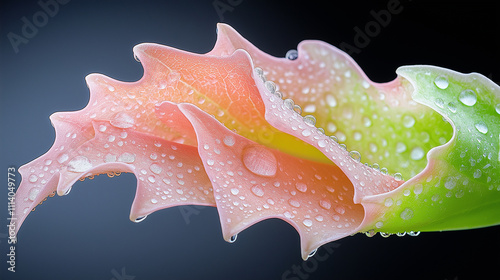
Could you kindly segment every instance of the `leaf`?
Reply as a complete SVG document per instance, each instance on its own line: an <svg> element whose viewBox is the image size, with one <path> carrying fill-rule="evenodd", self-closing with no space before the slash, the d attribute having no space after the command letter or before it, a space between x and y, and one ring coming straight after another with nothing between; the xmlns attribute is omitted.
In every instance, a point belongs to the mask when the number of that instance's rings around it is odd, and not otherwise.
<svg viewBox="0 0 500 280"><path fill-rule="evenodd" d="M500 149L499 145L500 131L500 87L478 73L462 74L447 69L431 66L406 66L398 69L397 73L409 80L415 90L413 96L415 100L432 108L449 120L455 131L453 138L447 144L434 149L428 154L429 164L424 171L407 182L395 191L366 199L363 203L368 212L378 213L372 219L383 224L380 230L391 232L397 232L410 226L419 231L452 230L474 228L500 224L499 208L500 202Z"/></svg>
<svg viewBox="0 0 500 280"><path fill-rule="evenodd" d="M392 233L415 231L461 229L499 224L498 211L499 194L500 88L479 74L465 75L429 65L398 68L399 77L390 83L378 84L370 81L353 60L335 47L319 41L305 41L298 45L297 59L275 58L260 51L228 26L219 24L218 40L213 50L204 56L154 44L142 44L134 48L134 53L144 66L144 78L134 83L121 82L94 73L86 78L91 94L88 106L77 112L56 113L50 117L56 131L55 144L46 154L19 169L23 179L17 193L16 232L30 211L52 193L67 194L76 180L104 173L131 172L136 175L138 184L130 218L137 221L157 210L173 206L191 204L217 206L225 240L263 219L280 218L294 226L300 234L303 258L322 244L362 231Z"/></svg>

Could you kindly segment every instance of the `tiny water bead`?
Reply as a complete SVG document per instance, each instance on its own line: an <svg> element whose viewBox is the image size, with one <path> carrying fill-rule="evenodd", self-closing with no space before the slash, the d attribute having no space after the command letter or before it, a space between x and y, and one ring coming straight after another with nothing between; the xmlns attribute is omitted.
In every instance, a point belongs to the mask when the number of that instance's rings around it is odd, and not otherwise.
<svg viewBox="0 0 500 280"><path fill-rule="evenodd" d="M285 57L290 60L296 60L298 57L298 51L294 49L289 50L286 54Z"/></svg>
<svg viewBox="0 0 500 280"><path fill-rule="evenodd" d="M147 215L143 216L140 216L135 219L134 222L137 223L141 222L147 218Z"/></svg>
<svg viewBox="0 0 500 280"><path fill-rule="evenodd" d="M315 249L308 254L308 258L313 257L316 253L318 249Z"/></svg>
<svg viewBox="0 0 500 280"><path fill-rule="evenodd" d="M239 235L236 234L232 236L231 236L229 240L229 243L233 243L237 240L237 236Z"/></svg>
<svg viewBox="0 0 500 280"><path fill-rule="evenodd" d="M275 93L277 88L275 83L271 81L266 81L265 84L266 89L271 93Z"/></svg>
<svg viewBox="0 0 500 280"><path fill-rule="evenodd" d="M311 115L307 115L306 117L305 115L303 119L306 124L310 126L315 126L316 122L316 118L315 117Z"/></svg>
<svg viewBox="0 0 500 280"><path fill-rule="evenodd" d="M447 88L449 84L448 80L446 76L439 76L435 78L434 83L437 87L441 89L445 89Z"/></svg>
<svg viewBox="0 0 500 280"><path fill-rule="evenodd" d="M459 94L458 98L460 102L467 106L474 106L477 101L477 96L475 92L474 91L470 89L466 89Z"/></svg>
<svg viewBox="0 0 500 280"><path fill-rule="evenodd" d="M350 157L356 161L356 162L360 162L361 160L361 156L359 152L355 151L350 151L352 152L349 152Z"/></svg>

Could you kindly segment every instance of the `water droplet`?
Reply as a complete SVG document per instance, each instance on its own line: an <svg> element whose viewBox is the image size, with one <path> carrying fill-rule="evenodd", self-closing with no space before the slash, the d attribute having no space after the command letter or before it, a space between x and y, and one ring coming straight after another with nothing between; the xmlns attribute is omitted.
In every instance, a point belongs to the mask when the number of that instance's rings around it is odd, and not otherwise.
<svg viewBox="0 0 500 280"><path fill-rule="evenodd" d="M301 113L302 115L302 109L300 105L295 104L294 106L293 104L293 109L296 113L300 115Z"/></svg>
<svg viewBox="0 0 500 280"><path fill-rule="evenodd" d="M286 54L285 57L290 60L296 60L298 57L298 51L294 49L289 50Z"/></svg>
<svg viewBox="0 0 500 280"><path fill-rule="evenodd" d="M277 160L273 152L266 148L262 146L258 145L251 145L253 146L246 147L243 151L243 156L242 160L246 168L255 174L261 176L270 177L275 175L277 171Z"/></svg>
<svg viewBox="0 0 500 280"><path fill-rule="evenodd" d="M135 120L125 112L120 112L115 115L113 120L110 121L111 125L112 125L118 128L129 128L131 127L135 124Z"/></svg>
<svg viewBox="0 0 500 280"><path fill-rule="evenodd" d="M412 116L408 115L405 115L403 118L403 125L407 128L411 128L415 124L415 120Z"/></svg>
<svg viewBox="0 0 500 280"><path fill-rule="evenodd" d="M440 98L436 98L434 102L438 107L443 108L444 106L444 101Z"/></svg>
<svg viewBox="0 0 500 280"><path fill-rule="evenodd" d="M61 154L63 155L59 156L58 161L60 163L62 163L66 161L67 159L68 161L69 156L66 154Z"/></svg>
<svg viewBox="0 0 500 280"><path fill-rule="evenodd" d="M37 196L40 191L40 189L36 188L32 188L29 193L28 198L33 201L35 200Z"/></svg>
<svg viewBox="0 0 500 280"><path fill-rule="evenodd" d="M226 146L233 146L235 144L235 140L233 136L231 135L227 135L224 139L223 141Z"/></svg>
<svg viewBox="0 0 500 280"><path fill-rule="evenodd" d="M350 151L349 153L350 157L356 161L356 162L360 162L361 160L361 156L359 152L352 150L354 151Z"/></svg>
<svg viewBox="0 0 500 280"><path fill-rule="evenodd" d="M33 183L34 183L38 180L38 176L37 176L33 174L29 176L29 181Z"/></svg>
<svg viewBox="0 0 500 280"><path fill-rule="evenodd" d="M403 180L402 174L400 173L395 173L394 175L394 179L397 181L399 181Z"/></svg>
<svg viewBox="0 0 500 280"><path fill-rule="evenodd" d="M68 163L68 171L75 172L84 172L88 170L93 167L89 159L83 156L77 156Z"/></svg>
<svg viewBox="0 0 500 280"><path fill-rule="evenodd" d="M453 102L449 102L448 104L448 108L452 113L456 113L457 109L456 104Z"/></svg>
<svg viewBox="0 0 500 280"><path fill-rule="evenodd" d="M306 137L311 135L312 134L311 130L307 129L303 130L301 134Z"/></svg>
<svg viewBox="0 0 500 280"><path fill-rule="evenodd" d="M372 237L376 235L376 233L373 229L371 230L370 230L366 232L365 233L366 236L368 237Z"/></svg>
<svg viewBox="0 0 500 280"><path fill-rule="evenodd" d="M317 251L317 249L315 249L308 254L308 258L313 257Z"/></svg>
<svg viewBox="0 0 500 280"><path fill-rule="evenodd" d="M420 233L420 231L409 231L408 234L410 236L418 236Z"/></svg>
<svg viewBox="0 0 500 280"><path fill-rule="evenodd" d="M122 154L118 157L118 160L119 162L132 163L134 162L136 157L135 154L131 154L131 153L126 152Z"/></svg>
<svg viewBox="0 0 500 280"><path fill-rule="evenodd" d="M158 200L153 198L152 200L151 198L151 203L154 204L158 203Z"/></svg>
<svg viewBox="0 0 500 280"><path fill-rule="evenodd" d="M232 187L231 192L233 195L237 195L239 193L239 189L237 188L233 188Z"/></svg>
<svg viewBox="0 0 500 280"><path fill-rule="evenodd" d="M384 203L385 206L388 207L392 206L393 204L393 199L391 198L387 198Z"/></svg>
<svg viewBox="0 0 500 280"><path fill-rule="evenodd" d="M291 99L285 99L283 102L284 106L289 109L292 110L293 110L294 105L294 101Z"/></svg>
<svg viewBox="0 0 500 280"><path fill-rule="evenodd" d="M147 218L147 215L143 216L140 216L135 219L134 222L137 223L141 222Z"/></svg>
<svg viewBox="0 0 500 280"><path fill-rule="evenodd" d="M213 166L215 163L216 162L212 159L208 159L207 162L207 163L209 166Z"/></svg>
<svg viewBox="0 0 500 280"><path fill-rule="evenodd" d="M229 243L234 243L237 239L237 234L236 234L232 236L231 236L229 240Z"/></svg>
<svg viewBox="0 0 500 280"><path fill-rule="evenodd" d="M296 183L296 189L301 192L303 192L303 193L307 191L307 185L303 183L298 183L300 182Z"/></svg>
<svg viewBox="0 0 500 280"><path fill-rule="evenodd" d="M276 90L276 84L274 82L270 81L266 81L264 85L265 85L266 89L271 93L274 94Z"/></svg>
<svg viewBox="0 0 500 280"><path fill-rule="evenodd" d="M412 209L410 208L405 208L401 213L400 215L401 219L405 220L409 220L409 219L413 218L414 213Z"/></svg>
<svg viewBox="0 0 500 280"><path fill-rule="evenodd" d="M262 197L264 194L264 192L261 187L257 186L253 186L251 189L254 194L259 197Z"/></svg>
<svg viewBox="0 0 500 280"><path fill-rule="evenodd" d="M288 201L290 205L297 208L300 207L300 202L299 202L295 200L291 199Z"/></svg>
<svg viewBox="0 0 500 280"><path fill-rule="evenodd" d="M458 100L459 99L464 105L468 106L472 106L477 102L477 98L476 93L472 90L468 89L463 91L459 94Z"/></svg>
<svg viewBox="0 0 500 280"><path fill-rule="evenodd" d="M309 219L305 219L304 218L303 223L306 227L311 227L313 222L311 222L313 221Z"/></svg>
<svg viewBox="0 0 500 280"><path fill-rule="evenodd" d="M337 106L337 101L333 95L328 94L326 97L326 101L327 103L330 107L334 107Z"/></svg>
<svg viewBox="0 0 500 280"><path fill-rule="evenodd" d="M345 208L343 206L339 205L335 207L335 211L340 214L344 214L345 212Z"/></svg>
<svg viewBox="0 0 500 280"><path fill-rule="evenodd" d="M413 148L410 154L411 159L414 160L419 160L423 158L425 154L422 148L420 147L417 147Z"/></svg>
<svg viewBox="0 0 500 280"><path fill-rule="evenodd" d="M447 88L449 84L448 80L446 76L439 76L435 78L434 83L437 87L441 89L445 89Z"/></svg>
<svg viewBox="0 0 500 280"><path fill-rule="evenodd" d="M473 172L473 177L476 178L476 179L481 177L482 175L482 171L480 169L476 169L474 173Z"/></svg>
<svg viewBox="0 0 500 280"><path fill-rule="evenodd" d="M316 122L316 118L314 116L310 115L305 115L303 119L306 124L310 126L315 126Z"/></svg>
<svg viewBox="0 0 500 280"><path fill-rule="evenodd" d="M327 210L329 210L331 207L331 203L328 201L324 200L320 200L319 204L320 204L321 207Z"/></svg>
<svg viewBox="0 0 500 280"><path fill-rule="evenodd" d="M378 228L382 228L383 226L383 222L380 221L378 222L374 225Z"/></svg>
<svg viewBox="0 0 500 280"><path fill-rule="evenodd" d="M481 121L482 122L480 122L476 124L475 125L476 128L480 133L485 134L488 132L488 128L486 124L485 123Z"/></svg>
<svg viewBox="0 0 500 280"><path fill-rule="evenodd" d="M397 153L401 153L405 152L407 148L405 144L401 142L398 142L396 145L396 151Z"/></svg>
<svg viewBox="0 0 500 280"><path fill-rule="evenodd" d="M495 108L497 114L500 114L500 103L496 105Z"/></svg>
<svg viewBox="0 0 500 280"><path fill-rule="evenodd" d="M369 127L373 124L372 123L371 119L367 117L363 117L363 124L365 127Z"/></svg>

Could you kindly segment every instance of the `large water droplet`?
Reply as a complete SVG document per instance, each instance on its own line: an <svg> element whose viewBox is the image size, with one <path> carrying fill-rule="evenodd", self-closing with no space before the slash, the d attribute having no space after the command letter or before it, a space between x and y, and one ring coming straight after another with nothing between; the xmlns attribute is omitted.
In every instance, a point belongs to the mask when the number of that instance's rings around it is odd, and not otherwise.
<svg viewBox="0 0 500 280"><path fill-rule="evenodd" d="M129 128L133 126L135 122L135 120L125 112L120 112L115 115L113 120L110 121L111 125L112 125L118 128Z"/></svg>
<svg viewBox="0 0 500 280"><path fill-rule="evenodd" d="M486 134L488 132L488 128L486 124L485 123L481 121L482 122L480 122L476 124L475 125L476 129L481 133Z"/></svg>
<svg viewBox="0 0 500 280"><path fill-rule="evenodd" d="M258 145L251 145L253 146L246 147L243 152L242 160L246 168L252 172L257 175L263 176L270 177L275 175L277 171L277 160L273 152L266 148L262 146Z"/></svg>
<svg viewBox="0 0 500 280"><path fill-rule="evenodd" d="M459 99L464 105L468 106L472 106L477 102L477 98L476 93L472 90L468 89L463 91L459 94Z"/></svg>
<svg viewBox="0 0 500 280"><path fill-rule="evenodd" d="M434 83L437 87L441 89L445 89L447 88L449 84L448 80L446 76L439 76L435 78Z"/></svg>
<svg viewBox="0 0 500 280"><path fill-rule="evenodd" d="M92 168L92 165L89 159L83 156L77 156L68 163L68 171L75 172L84 172Z"/></svg>

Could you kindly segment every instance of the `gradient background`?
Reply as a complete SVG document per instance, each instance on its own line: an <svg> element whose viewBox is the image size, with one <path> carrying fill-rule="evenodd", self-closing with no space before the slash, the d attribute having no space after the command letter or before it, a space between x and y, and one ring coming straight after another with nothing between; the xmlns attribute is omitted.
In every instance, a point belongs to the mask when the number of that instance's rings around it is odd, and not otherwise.
<svg viewBox="0 0 500 280"><path fill-rule="evenodd" d="M114 276L113 271L121 275L122 269L136 280L151 279L281 279L284 272L296 265L302 265L298 235L292 227L280 220L268 220L255 225L241 233L234 245L223 241L216 208L203 208L186 223L178 208L167 209L154 213L139 225L128 220L130 206L134 197L136 184L134 176L128 173L112 179L102 176L76 183L70 196L50 198L30 215L22 227L16 249L16 273L7 272L7 186L6 173L9 166L19 167L47 151L53 143L55 133L47 117L54 112L78 110L86 106L89 96L84 77L96 71L124 81L136 81L142 76L142 66L133 59L132 48L138 43L155 42L198 53L208 52L216 41L216 22L225 21L261 49L275 56L283 56L303 39L320 39L337 46L344 42L353 44L354 26L362 28L373 19L369 11L385 9L389 1L343 1L332 6L330 1L320 4L307 2L243 0L220 19L211 1L72 1L59 7L59 12L15 53L7 37L9 31L21 35L22 17L30 18L41 9L36 0L24 1L2 1L0 8L0 94L1 138L0 209L0 279L133 279ZM499 11L494 2L426 1L401 1L403 12L393 16L390 23L360 53L353 56L373 81L381 82L396 78L395 69L401 65L428 64L446 67L461 72L479 72L499 82ZM438 233L423 233L417 237L368 238L360 234L337 241L340 246L312 272L307 275L308 279L461 279L497 278L500 265L500 226L478 230Z"/></svg>

